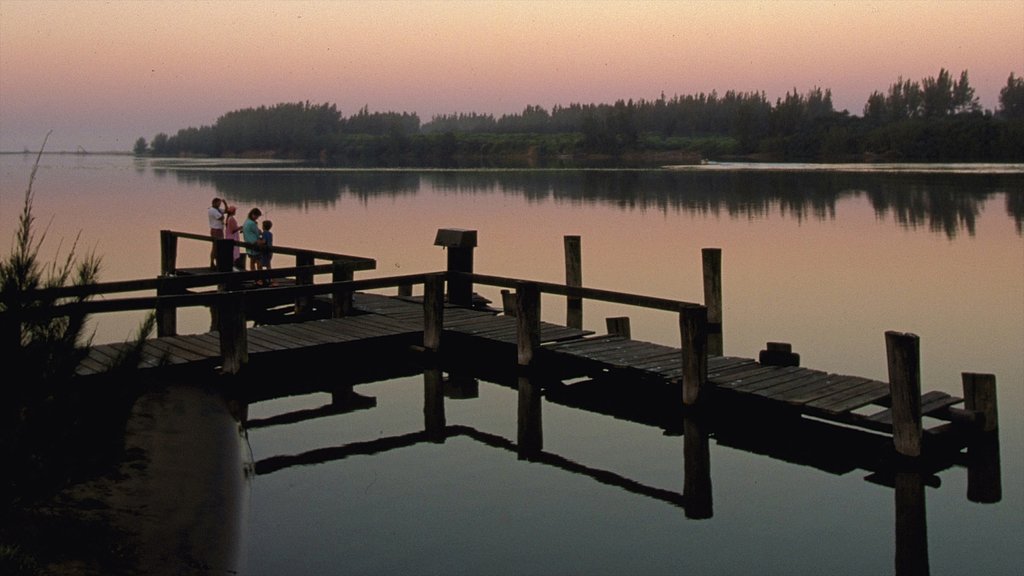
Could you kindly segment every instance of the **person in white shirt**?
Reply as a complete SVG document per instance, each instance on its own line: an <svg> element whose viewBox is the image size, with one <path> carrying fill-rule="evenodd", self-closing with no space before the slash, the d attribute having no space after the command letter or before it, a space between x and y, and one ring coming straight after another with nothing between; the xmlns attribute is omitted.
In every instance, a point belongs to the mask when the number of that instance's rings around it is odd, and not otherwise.
<svg viewBox="0 0 1024 576"><path fill-rule="evenodd" d="M224 238L224 212L222 209L223 200L217 197L214 197L208 210L208 217L211 237L215 239L220 239ZM211 242L210 264L211 268L216 268L216 242Z"/></svg>

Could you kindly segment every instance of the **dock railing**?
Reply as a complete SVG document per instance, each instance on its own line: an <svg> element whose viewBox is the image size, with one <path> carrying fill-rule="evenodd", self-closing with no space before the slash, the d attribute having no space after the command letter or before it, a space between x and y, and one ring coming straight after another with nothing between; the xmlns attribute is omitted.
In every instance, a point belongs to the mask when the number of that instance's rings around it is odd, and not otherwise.
<svg viewBox="0 0 1024 576"><path fill-rule="evenodd" d="M695 403L707 374L707 309L699 304L648 296L513 278L454 272L435 272L355 280L352 273L366 262L340 258L331 264L299 266L260 271L206 273L197 275L166 275L153 279L132 280L46 289L4 296L0 320L6 344L20 346L23 323L56 318L125 311L156 311L158 324L157 336L176 335L176 313L179 308L208 307L214 320L212 326L219 334L224 372L237 373L248 361L246 334L246 309L284 300L308 301L319 296L331 296L331 317L342 317L351 313L353 292L397 288L400 293L410 294L412 286L423 286L424 323L423 328L423 348L430 351L439 351L443 329L446 284L472 283L516 289L518 366L529 367L540 344L540 298L542 293L610 302L679 313L682 355L684 400L687 404ZM243 283L266 277L306 277L309 283L272 287L243 287ZM91 297L153 290L156 295L86 300ZM313 283L313 276L331 274L330 282ZM205 292L188 292L203 287L217 289Z"/></svg>

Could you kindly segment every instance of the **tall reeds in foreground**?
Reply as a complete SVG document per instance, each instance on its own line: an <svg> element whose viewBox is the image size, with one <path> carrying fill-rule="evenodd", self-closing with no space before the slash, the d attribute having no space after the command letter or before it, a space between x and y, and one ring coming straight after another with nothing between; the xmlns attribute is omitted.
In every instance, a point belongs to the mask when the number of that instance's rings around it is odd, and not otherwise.
<svg viewBox="0 0 1024 576"><path fill-rule="evenodd" d="M70 541L93 542L88 533L104 534L104 529L84 528L78 519L56 515L51 500L63 488L108 470L122 453L124 425L138 389L129 371L115 370L109 378L86 382L73 378L74 370L91 347L92 335L87 333L84 313L50 319L22 318L20 338L9 338L1 343L4 378L0 386L0 458L6 470L0 478L0 573L31 574L46 572L45 566L77 556ZM44 261L39 254L49 228L45 228L37 237L33 212L34 184L48 134L32 168L10 254L0 260L0 314L8 314L84 300L86 296L70 298L40 297L35 290L97 283L101 260L91 251L80 256L78 249L79 234L63 257L59 246L53 261ZM139 350L156 322L153 313L143 323L120 366L135 368ZM87 554L107 554L105 543Z"/></svg>

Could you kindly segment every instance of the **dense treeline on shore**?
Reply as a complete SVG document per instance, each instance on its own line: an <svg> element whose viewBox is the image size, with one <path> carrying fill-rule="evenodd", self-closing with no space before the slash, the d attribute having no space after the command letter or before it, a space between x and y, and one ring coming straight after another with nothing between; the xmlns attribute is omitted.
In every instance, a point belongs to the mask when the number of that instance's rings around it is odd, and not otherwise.
<svg viewBox="0 0 1024 576"><path fill-rule="evenodd" d="M795 89L772 103L760 92L728 92L657 98L653 100L620 100L612 104L573 104L553 107L527 106L522 113L499 116L471 113L439 115L424 123L415 113L370 112L367 106L347 118L332 104L286 103L232 111L220 117L212 126L183 128L174 135L157 134L148 142L140 136L134 150L137 155L287 158L344 164L353 163L450 165L507 158L537 161L602 157L659 159L671 162L741 158L781 161L1024 161L1024 79L1011 72L1000 94L997 110L982 110L965 70L956 80L943 68L937 76L917 81L898 79L885 91L871 94L860 117L833 108L831 90L816 87L802 94Z"/></svg>

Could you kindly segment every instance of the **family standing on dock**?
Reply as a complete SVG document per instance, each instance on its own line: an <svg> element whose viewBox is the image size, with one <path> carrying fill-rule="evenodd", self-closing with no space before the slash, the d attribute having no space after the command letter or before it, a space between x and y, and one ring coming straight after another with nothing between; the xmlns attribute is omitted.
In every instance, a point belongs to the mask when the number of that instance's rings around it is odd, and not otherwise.
<svg viewBox="0 0 1024 576"><path fill-rule="evenodd" d="M255 207L250 210L244 223L240 226L235 218L236 207L215 196L208 211L208 217L211 237L215 239L228 239L237 242L241 231L241 240L247 244L244 255L237 243L233 247L233 269L240 271L246 270L245 255L249 260L249 270L253 271L270 268L272 254L270 248L273 244L272 222L266 219L262 224L262 229L258 220L262 215L262 211ZM216 250L215 243L211 250L210 259L211 268L216 268ZM256 284L263 284L261 280Z"/></svg>

